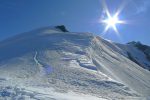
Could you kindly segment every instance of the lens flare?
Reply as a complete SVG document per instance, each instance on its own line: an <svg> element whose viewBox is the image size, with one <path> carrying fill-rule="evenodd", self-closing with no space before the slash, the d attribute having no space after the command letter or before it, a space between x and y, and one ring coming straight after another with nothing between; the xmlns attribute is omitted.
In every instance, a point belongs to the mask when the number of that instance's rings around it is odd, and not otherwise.
<svg viewBox="0 0 150 100"><path fill-rule="evenodd" d="M123 8L119 9L118 10L114 15L110 15L112 14L110 13L107 6L105 2L103 0L103 4L102 2L103 6L103 8L106 15L106 18L101 19L100 22L100 23L104 23L106 26L103 33L104 34L111 28L114 30L117 35L119 35L119 33L116 26L118 24L125 24L126 22L119 19L118 17L122 9Z"/></svg>

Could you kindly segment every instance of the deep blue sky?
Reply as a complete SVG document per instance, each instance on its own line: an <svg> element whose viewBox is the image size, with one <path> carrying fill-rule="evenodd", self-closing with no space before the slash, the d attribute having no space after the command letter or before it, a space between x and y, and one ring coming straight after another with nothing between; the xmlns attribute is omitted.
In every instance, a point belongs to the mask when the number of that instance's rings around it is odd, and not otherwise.
<svg viewBox="0 0 150 100"><path fill-rule="evenodd" d="M97 21L103 16L103 8L101 2L103 0L0 0L0 40L2 40L9 37L20 33L25 32L41 27L48 26L52 26L64 24L70 31L77 32L90 32L94 33L98 35L102 35L101 34L105 28L106 27ZM107 34L103 36L103 37L119 43L126 43L126 42L135 40L136 41L140 41L143 43L150 45L150 0L106 0L109 9L110 9L111 13L114 13L122 4L124 1L126 5L121 13L120 12L119 18L122 20L127 20L129 24L123 25L117 25L120 34L120 38L115 35L113 31L113 30L107 32Z"/></svg>

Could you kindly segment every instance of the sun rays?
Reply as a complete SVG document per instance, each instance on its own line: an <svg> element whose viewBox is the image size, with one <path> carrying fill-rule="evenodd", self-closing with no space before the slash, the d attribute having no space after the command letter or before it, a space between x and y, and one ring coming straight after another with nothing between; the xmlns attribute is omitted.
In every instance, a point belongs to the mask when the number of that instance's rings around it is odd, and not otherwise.
<svg viewBox="0 0 150 100"><path fill-rule="evenodd" d="M100 19L100 23L106 24L104 25L106 26L102 34L103 35L105 35L109 29L113 29L114 30L116 35L119 36L120 35L118 30L116 26L118 24L125 24L126 22L122 20L119 19L119 15L123 8L123 5L118 9L114 15L111 14L104 0L103 0L102 5L103 3L103 9L106 16L102 19Z"/></svg>

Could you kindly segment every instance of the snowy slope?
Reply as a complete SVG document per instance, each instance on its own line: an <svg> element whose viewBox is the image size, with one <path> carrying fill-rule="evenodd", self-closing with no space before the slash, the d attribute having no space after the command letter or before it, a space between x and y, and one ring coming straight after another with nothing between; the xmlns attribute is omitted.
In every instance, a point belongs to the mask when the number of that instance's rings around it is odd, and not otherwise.
<svg viewBox="0 0 150 100"><path fill-rule="evenodd" d="M142 44L139 42L133 42L135 41L131 42L125 45L119 44L117 44L118 46L119 47L125 51L126 55L128 58L142 67L148 70L150 70L150 47Z"/></svg>
<svg viewBox="0 0 150 100"><path fill-rule="evenodd" d="M87 100L87 98L92 98L95 100L100 100L102 99L107 100L116 99L139 100L150 97L150 73L148 70L144 69L129 59L126 55L126 50L123 50L122 47L89 33L75 33L66 31L63 26L62 28L58 27L57 28L51 27L46 27L39 29L35 30L18 35L0 42L0 87L1 91L0 94L2 99L7 98L8 100L11 99L23 98L23 100L28 100L28 98L35 100L39 99L43 100Z"/></svg>

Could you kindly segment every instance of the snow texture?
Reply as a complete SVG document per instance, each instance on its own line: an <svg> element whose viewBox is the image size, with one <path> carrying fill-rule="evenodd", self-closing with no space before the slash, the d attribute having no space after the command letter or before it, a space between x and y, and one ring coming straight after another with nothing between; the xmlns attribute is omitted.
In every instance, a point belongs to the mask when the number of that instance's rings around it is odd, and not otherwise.
<svg viewBox="0 0 150 100"><path fill-rule="evenodd" d="M30 32L24 33L5 40L0 42L0 99L5 100L93 100L148 100L150 95L150 72L129 59L127 55L127 51L131 50L133 53L142 54L133 47L129 47L126 50L126 45L116 44L101 38L90 33L81 33L63 32L55 28L49 27L38 29ZM138 55L142 57L142 55ZM143 62L142 60L139 61Z"/></svg>

